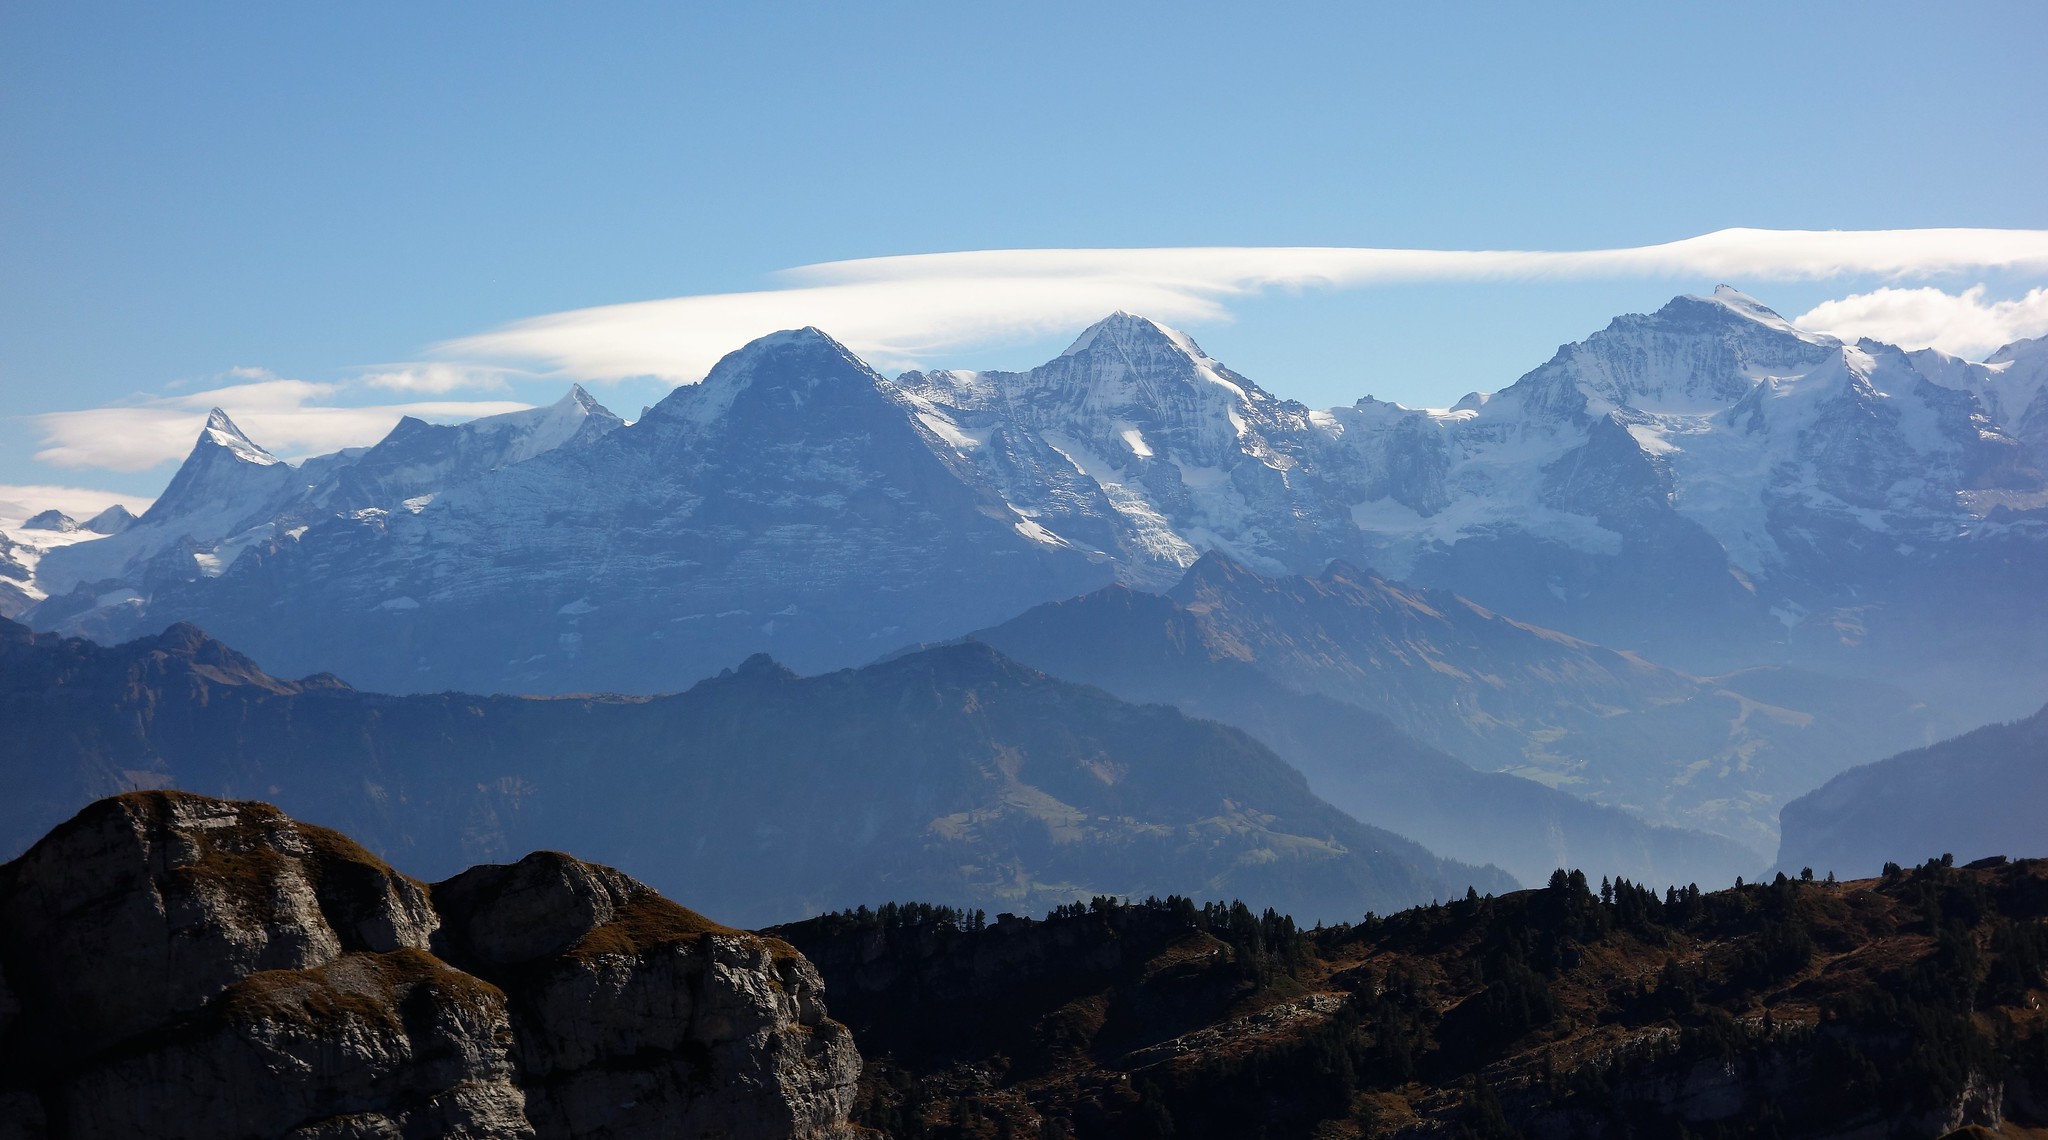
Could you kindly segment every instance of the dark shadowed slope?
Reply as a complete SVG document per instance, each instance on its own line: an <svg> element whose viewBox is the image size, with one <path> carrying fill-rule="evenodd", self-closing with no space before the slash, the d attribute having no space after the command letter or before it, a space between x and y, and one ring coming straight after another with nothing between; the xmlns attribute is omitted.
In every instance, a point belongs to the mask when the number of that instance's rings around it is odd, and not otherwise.
<svg viewBox="0 0 2048 1140"><path fill-rule="evenodd" d="M0 838L11 852L94 796L145 785L269 799L434 875L544 846L618 865L726 920L751 924L891 897L932 897L991 909L1032 908L1096 894L1180 893L1263 897L1305 916L1339 917L1512 884L1504 873L1442 861L1416 844L1358 822L1313 795L1299 773L1239 731L1048 677L978 644L930 650L864 669L801 679L762 657L678 695L654 698L395 697L357 692L328 677L283 683L190 626L113 648L0 626L0 722L8 725L0 774L14 794L0 807Z"/></svg>
<svg viewBox="0 0 2048 1140"><path fill-rule="evenodd" d="M1945 852L1965 861L1988 855L2030 857L2048 853L2048 708L2022 721L1985 727L1937 744L1852 769L1785 806L1779 865L1796 869L1807 866L1847 874L1875 873L1887 860L1907 864Z"/></svg>

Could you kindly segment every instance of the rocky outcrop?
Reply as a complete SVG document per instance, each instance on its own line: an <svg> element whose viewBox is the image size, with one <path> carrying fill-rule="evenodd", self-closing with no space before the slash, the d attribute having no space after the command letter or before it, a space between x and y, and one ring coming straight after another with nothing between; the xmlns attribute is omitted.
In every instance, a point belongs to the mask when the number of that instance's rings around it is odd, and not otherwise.
<svg viewBox="0 0 2048 1140"><path fill-rule="evenodd" d="M622 1138L658 1135L760 1137L829 1135L846 1117L860 1065L846 1029L825 1017L822 981L810 963L785 944L710 923L615 870L543 851L508 866L477 867L434 887L451 958L503 987L512 1000L518 1052L527 1087L527 1114L543 1136Z"/></svg>
<svg viewBox="0 0 2048 1140"><path fill-rule="evenodd" d="M621 873L551 852L467 872L433 888L400 874L341 834L296 822L266 804L141 791L96 802L0 871L0 1137L656 1137L825 1137L843 1134L860 1063L845 1029L826 1018L817 973L787 945L709 922Z"/></svg>

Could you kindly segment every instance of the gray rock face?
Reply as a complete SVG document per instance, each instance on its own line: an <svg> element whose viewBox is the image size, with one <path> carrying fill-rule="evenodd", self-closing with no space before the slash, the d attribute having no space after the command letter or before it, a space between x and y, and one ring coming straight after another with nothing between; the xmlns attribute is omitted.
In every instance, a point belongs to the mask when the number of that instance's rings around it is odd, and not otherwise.
<svg viewBox="0 0 2048 1140"><path fill-rule="evenodd" d="M546 852L509 867L480 867L435 890L395 872L340 834L294 822L266 805L155 791L99 801L0 872L0 1025L8 1063L0 1082L0 1137L617 1137L830 1137L844 1134L860 1062L844 1029L826 1018L817 974L788 946L710 923L617 872Z"/></svg>
<svg viewBox="0 0 2048 1140"><path fill-rule="evenodd" d="M528 1091L526 1111L542 1137L735 1136L831 1136L846 1120L860 1066L845 1028L825 1018L821 981L810 964L785 945L718 926L676 905L623 874L552 852L539 852L508 866L480 866L434 887L436 902L447 920L448 954L511 994L521 1063Z"/></svg>
<svg viewBox="0 0 2048 1140"><path fill-rule="evenodd" d="M421 886L402 878L339 834L297 824L266 805L247 805L174 794L149 794L100 801L8 866L0 901L0 946L12 984L54 1008L77 1012L49 1026L39 1050L60 1060L86 1056L203 1009L231 985L257 971L311 969L352 950L376 953L424 948L437 922Z"/></svg>

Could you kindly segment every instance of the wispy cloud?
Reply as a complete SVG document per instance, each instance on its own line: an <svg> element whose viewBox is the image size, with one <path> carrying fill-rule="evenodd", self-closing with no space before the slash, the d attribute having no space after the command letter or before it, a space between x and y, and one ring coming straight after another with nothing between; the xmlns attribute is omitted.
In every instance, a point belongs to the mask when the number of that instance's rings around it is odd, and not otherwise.
<svg viewBox="0 0 2048 1140"><path fill-rule="evenodd" d="M64 468L95 468L125 472L142 471L188 454L212 407L221 407L257 443L288 460L376 442L407 414L430 420L463 420L531 407L522 402L446 400L347 406L331 402L366 381L320 382L281 378L257 369L236 369L229 377L244 382L146 400L133 404L43 414L27 417L43 439L35 459Z"/></svg>
<svg viewBox="0 0 2048 1140"><path fill-rule="evenodd" d="M399 392L441 395L457 391L506 391L511 378L525 375L521 370L483 365L443 361L430 361L376 366L358 378L357 382L368 387Z"/></svg>
<svg viewBox="0 0 2048 1140"><path fill-rule="evenodd" d="M1870 231L1805 231L1730 229L1661 245L1588 251L1476 251L1317 247L999 250L890 257L819 264L783 271L784 288L689 296L570 311L537 317L437 346L450 358L520 361L586 380L652 376L675 384L696 381L722 355L747 340L783 328L815 324L882 366L913 365L944 351L1069 331L1118 307L1183 324L1228 320L1232 302L1275 289L1335 289L1406 282L1624 278L1706 278L1739 282L1868 278L1897 282L1988 271L2048 271L2048 230L1929 229Z"/></svg>
<svg viewBox="0 0 2048 1140"><path fill-rule="evenodd" d="M1847 338L1867 337L1911 349L1930 347L1973 359L2012 341L2048 334L2048 288L2035 288L2018 299L1990 300L1986 286L1979 284L1954 295L1935 287L1883 288L1822 303L1794 320L1798 326Z"/></svg>
<svg viewBox="0 0 2048 1140"><path fill-rule="evenodd" d="M2048 289L2014 300L1992 300L1982 285L1950 294L1926 282L1968 274L2048 273L2048 230L1933 229L1870 231L1798 231L1735 229L1654 246L1582 251L1481 251L1316 247L998 250L889 257L803 266L779 273L777 288L603 306L536 317L436 346L437 359L372 366L339 381L306 381L243 367L215 379L202 391L178 391L128 404L30 417L43 439L35 458L65 468L148 469L187 453L209 407L223 406L257 442L290 459L375 442L403 415L456 421L530 406L507 399L458 399L457 393L504 394L542 369L559 378L611 381L645 376L673 384L695 382L724 354L761 334L806 324L822 327L883 368L917 366L945 354L1068 333L1116 308L1192 326L1229 320L1236 303L1273 290L1338 289L1415 282L1630 278L1751 283L1779 280L1885 282L1886 287L1820 305L1799 318L1801 325L1972 355L2048 327Z"/></svg>

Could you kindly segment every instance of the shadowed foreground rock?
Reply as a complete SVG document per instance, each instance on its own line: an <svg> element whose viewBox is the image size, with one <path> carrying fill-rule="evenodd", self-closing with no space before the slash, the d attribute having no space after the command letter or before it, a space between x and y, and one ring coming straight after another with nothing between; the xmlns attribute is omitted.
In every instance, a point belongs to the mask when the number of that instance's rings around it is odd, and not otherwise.
<svg viewBox="0 0 2048 1140"><path fill-rule="evenodd" d="M822 1138L851 1135L846 1122L861 1064L845 1028L826 1018L817 971L785 943L716 925L617 871L546 851L505 866L480 866L432 887L398 873L341 834L296 822L266 804L148 791L95 802L0 872L0 1138L177 1137L231 1138L562 1137Z"/></svg>

